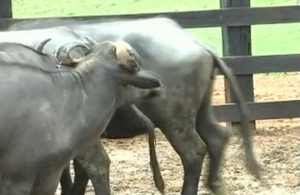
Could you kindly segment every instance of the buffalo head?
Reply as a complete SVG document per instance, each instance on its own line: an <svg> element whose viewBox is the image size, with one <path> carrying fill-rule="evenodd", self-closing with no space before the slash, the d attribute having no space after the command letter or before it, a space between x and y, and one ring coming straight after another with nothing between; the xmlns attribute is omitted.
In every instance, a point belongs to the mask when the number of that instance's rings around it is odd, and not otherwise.
<svg viewBox="0 0 300 195"><path fill-rule="evenodd" d="M113 42L109 41L105 41L95 46L92 51L86 56L79 58L73 62L78 63L76 69L83 70L93 68L100 63L102 67L109 69L112 76L119 82L123 85L130 85L134 86L138 88L145 88L143 89L159 87L161 85L159 76L153 72L147 71L141 69L141 63L139 59L139 56L135 50L127 43L123 41L119 41Z"/></svg>

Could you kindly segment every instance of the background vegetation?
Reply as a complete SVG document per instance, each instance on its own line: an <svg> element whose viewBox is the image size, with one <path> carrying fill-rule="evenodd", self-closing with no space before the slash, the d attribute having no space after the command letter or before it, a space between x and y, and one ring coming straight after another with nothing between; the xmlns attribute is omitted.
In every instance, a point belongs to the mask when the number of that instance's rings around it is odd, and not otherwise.
<svg viewBox="0 0 300 195"><path fill-rule="evenodd" d="M13 6L13 14L15 18L55 17L56 16L73 16L96 15L108 15L134 13L163 12L166 11L181 11L217 9L220 7L219 0L146 0L42 0L12 0ZM300 23L291 23L289 24L257 25L252 27L252 50L254 55L283 54L296 53L300 53ZM186 31L194 35L200 40L205 42L216 48L216 49L221 56L222 54L221 28L202 28L200 29L186 29ZM268 6L275 6L296 5L298 1L296 0L251 0L251 6L255 7Z"/></svg>

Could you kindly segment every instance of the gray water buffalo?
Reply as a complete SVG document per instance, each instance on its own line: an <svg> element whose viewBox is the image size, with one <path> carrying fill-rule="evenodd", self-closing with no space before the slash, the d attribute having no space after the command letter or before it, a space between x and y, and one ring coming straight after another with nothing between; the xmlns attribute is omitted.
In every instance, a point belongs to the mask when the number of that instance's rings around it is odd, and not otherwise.
<svg viewBox="0 0 300 195"><path fill-rule="evenodd" d="M120 46L125 47L123 43L104 42L97 45L93 51L79 61L77 67L70 71L54 71L50 72L34 66L0 59L0 77L3 81L0 87L1 94L0 99L1 108L0 115L0 171L1 175L0 190L1 195L51 194L55 192L62 171L72 158L79 156L98 141L97 137L103 132L114 112L120 105L138 98L137 88L151 88L160 86L158 75L135 68L128 72L128 64L117 64L120 60L119 52Z"/></svg>
<svg viewBox="0 0 300 195"><path fill-rule="evenodd" d="M129 43L140 54L142 63L145 69L151 70L161 75L164 88L158 98L147 100L139 100L135 102L139 109L149 117L162 131L180 157L184 168L184 180L181 194L189 195L197 194L198 185L204 157L207 151L210 157L208 187L216 194L225 194L219 173L223 152L229 136L228 131L220 126L215 118L211 105L211 99L216 69L220 70L229 81L236 95L241 113L241 119L242 127L240 131L244 142L246 166L253 175L259 178L259 167L253 153L251 138L251 133L248 127L247 113L242 96L232 74L225 64L207 47L201 44L186 33L180 26L170 19L161 18L104 22L91 22L87 24L70 25L66 27L80 37L86 37L94 43L105 40L123 40ZM131 136L140 133L140 119L129 116L127 110L129 105L125 105L118 109L107 128L106 135L113 138ZM42 24L37 22L31 25L27 24L28 28L40 28ZM60 21L52 22L53 26L60 26ZM13 29L23 29L17 25ZM134 122L126 123L129 119ZM50 32L52 28L46 30Z"/></svg>
<svg viewBox="0 0 300 195"><path fill-rule="evenodd" d="M57 69L57 62L54 58L40 52L46 44L51 40L46 38L46 40L37 45L37 49L19 43L5 42L0 43L0 62L17 63L24 63L22 64L41 68L45 70L56 71ZM110 160L104 149L100 143L95 143L96 147L93 146L86 150L89 151L76 158L75 163L84 161L92 155L93 155L93 159L89 159L89 167L86 169L95 187L96 194L106 193L107 195L110 191L109 178L109 171L98 166L97 165L97 161L93 162L94 156L101 155L101 164L109 165ZM152 167L154 178L156 178L156 183L160 190L163 191L163 181L160 173L156 155L155 146L154 142L155 138L154 130L155 126L146 116L133 105L131 105L129 109L130 114L139 118L143 122L142 126L149 137L150 154L150 163ZM140 65L139 56L129 45L122 42L117 42L118 50L117 49L118 64L123 64L123 67L132 72L138 71ZM77 191L78 185L72 188L72 181L70 176L69 169L65 169L61 180L62 190L62 195L71 194L76 194L80 189L80 187ZM79 52L83 45L69 43L58 49L68 55L77 53L77 55L84 55L77 52L79 48ZM149 98L149 95L144 96L145 92L139 90L139 97L144 98ZM94 171L90 172L88 171L96 169L101 170L101 175L97 174L97 176ZM102 184L95 183L97 177L101 177ZM60 66L60 69L70 69L70 67L64 66ZM76 183L78 183L78 177L76 177ZM101 189L98 189L97 186L101 186ZM97 152L92 151L96 148ZM85 166L84 162L81 166ZM94 174L96 178L93 177Z"/></svg>

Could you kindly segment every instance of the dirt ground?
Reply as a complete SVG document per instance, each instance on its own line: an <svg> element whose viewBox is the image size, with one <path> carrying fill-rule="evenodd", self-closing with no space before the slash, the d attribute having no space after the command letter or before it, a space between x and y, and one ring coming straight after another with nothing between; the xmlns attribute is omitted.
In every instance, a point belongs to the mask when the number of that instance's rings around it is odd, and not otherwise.
<svg viewBox="0 0 300 195"><path fill-rule="evenodd" d="M263 174L264 182L257 181L246 172L243 162L243 150L240 149L241 140L236 136L232 136L225 155L222 174L224 179L224 183L231 195L300 195L300 118L296 119L286 119L257 121L253 142L254 140L255 153L259 161L264 169ZM155 188L152 178L151 170L148 163L149 162L148 147L145 136L139 136L133 139L110 140L104 139L103 142L111 158L111 179L112 191L114 195L150 195L159 194ZM300 99L300 73L290 73L292 74L258 75L254 76L255 97L256 101L288 100L289 99ZM180 194L183 173L181 163L179 158L161 132L157 130L157 149L159 162L166 186L166 193L171 195ZM217 81L214 94L214 104L219 104L224 102L223 84L221 76ZM208 192L205 187L206 171L204 166L199 187L199 194L207 194ZM90 186L86 194L89 195L94 194Z"/></svg>

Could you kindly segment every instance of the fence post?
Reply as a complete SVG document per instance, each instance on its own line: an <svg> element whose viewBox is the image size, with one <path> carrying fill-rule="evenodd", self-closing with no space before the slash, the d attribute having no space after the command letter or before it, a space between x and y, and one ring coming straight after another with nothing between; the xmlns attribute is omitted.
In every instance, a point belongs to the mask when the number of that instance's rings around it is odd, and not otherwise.
<svg viewBox="0 0 300 195"><path fill-rule="evenodd" d="M233 27L223 26L222 29L223 51L223 56L238 55L252 55L251 48L251 26ZM253 75L241 75L237 76L237 80L246 101L253 102L254 100L253 76ZM240 7L250 7L250 0L220 0L221 8ZM225 96L226 102L235 102L235 98L231 91L228 88L227 82L225 82ZM233 131L241 125L238 123L227 123L227 125L232 126ZM250 125L250 129L253 130L255 129L255 121L251 121Z"/></svg>
<svg viewBox="0 0 300 195"><path fill-rule="evenodd" d="M12 18L12 5L11 0L0 0L0 19L3 18ZM7 26L3 25L5 26L0 25L0 30L7 28Z"/></svg>

